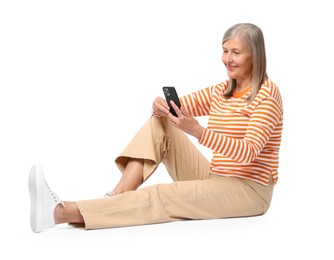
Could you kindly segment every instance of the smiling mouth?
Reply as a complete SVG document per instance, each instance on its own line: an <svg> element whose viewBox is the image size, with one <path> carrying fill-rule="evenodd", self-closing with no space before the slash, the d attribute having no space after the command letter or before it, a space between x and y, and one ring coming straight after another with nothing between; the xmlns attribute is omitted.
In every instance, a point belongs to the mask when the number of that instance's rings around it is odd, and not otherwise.
<svg viewBox="0 0 334 260"><path fill-rule="evenodd" d="M227 66L227 69L230 71L232 71L236 69L238 67L234 66Z"/></svg>

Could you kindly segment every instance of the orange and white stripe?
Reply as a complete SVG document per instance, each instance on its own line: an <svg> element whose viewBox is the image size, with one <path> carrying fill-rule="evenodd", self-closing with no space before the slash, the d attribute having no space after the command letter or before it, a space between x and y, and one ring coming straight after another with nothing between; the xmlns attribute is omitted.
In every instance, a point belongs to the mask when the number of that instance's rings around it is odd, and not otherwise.
<svg viewBox="0 0 334 260"><path fill-rule="evenodd" d="M275 183L278 178L278 169L279 153L283 124L283 109L281 95L276 85L271 80L266 80L254 100L249 103L246 99L251 90L243 95L237 93L227 100L223 95L227 82L212 86L180 98L182 106L193 116L209 116L208 125L205 129L199 143L209 148L213 151L213 156L211 162L211 173L226 176L238 177L255 181L264 185L268 185L271 174Z"/></svg>

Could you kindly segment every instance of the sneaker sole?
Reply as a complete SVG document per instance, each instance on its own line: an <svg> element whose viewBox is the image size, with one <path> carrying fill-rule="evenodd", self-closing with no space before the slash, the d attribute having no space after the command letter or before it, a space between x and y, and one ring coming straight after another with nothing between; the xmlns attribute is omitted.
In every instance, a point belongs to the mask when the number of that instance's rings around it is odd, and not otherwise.
<svg viewBox="0 0 334 260"><path fill-rule="evenodd" d="M37 233L42 231L43 229L43 209L43 202L39 198L42 191L38 190L38 187L42 187L42 185L45 179L44 180L44 175L42 170L40 166L36 165L34 166L33 166L30 172L29 179L29 190L31 206L30 211L30 223L32 231Z"/></svg>

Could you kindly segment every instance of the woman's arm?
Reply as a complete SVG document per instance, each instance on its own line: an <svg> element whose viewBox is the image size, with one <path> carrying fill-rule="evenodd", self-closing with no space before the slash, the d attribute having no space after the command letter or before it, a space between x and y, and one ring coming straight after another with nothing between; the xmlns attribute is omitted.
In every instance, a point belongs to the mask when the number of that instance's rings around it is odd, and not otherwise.
<svg viewBox="0 0 334 260"><path fill-rule="evenodd" d="M215 152L219 153L233 160L243 163L249 163L253 161L262 150L269 139L276 126L282 117L282 113L280 105L273 98L269 97L261 102L253 112L250 118L246 133L244 138L240 139L228 137L220 133L215 132L212 130L205 128L199 143L209 148Z"/></svg>
<svg viewBox="0 0 334 260"><path fill-rule="evenodd" d="M212 93L214 86L212 86L187 95L180 98L180 101L182 106L190 115L195 117L198 116L202 116L209 115L210 108L212 97Z"/></svg>
<svg viewBox="0 0 334 260"><path fill-rule="evenodd" d="M209 114L211 101L211 96L214 86L212 86L190 94L182 97L180 97L180 101L181 105L185 111L192 116L203 116ZM154 101L152 107L152 115L157 117L166 116L170 113L168 104L167 104L166 100L158 96Z"/></svg>

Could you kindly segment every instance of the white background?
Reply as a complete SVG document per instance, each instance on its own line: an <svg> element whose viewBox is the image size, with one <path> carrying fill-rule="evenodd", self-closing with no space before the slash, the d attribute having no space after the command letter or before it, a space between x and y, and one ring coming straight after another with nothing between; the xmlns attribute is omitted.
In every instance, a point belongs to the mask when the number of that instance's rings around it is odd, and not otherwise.
<svg viewBox="0 0 334 260"><path fill-rule="evenodd" d="M137 257L143 259L246 259L333 259L332 241L333 231L333 141L331 134L333 87L333 15L328 1L210 1L155 0L96 1L19 1L0 1L0 210L1 259L17 259L22 254L30 259L129 259ZM134 227L87 231L63 225L39 234L34 234L29 227L29 200L27 180L30 167L37 162L42 165L51 188L66 201L101 197L115 185L120 175L114 163L114 159L149 116L153 99L162 95L161 86L173 84L181 95L218 83L226 79L226 72L221 60L221 40L226 29L238 22L252 22L262 28L266 41L269 77L278 85L283 96L285 111L285 122L280 159L279 182L275 189L271 208L265 216L251 218L182 222ZM171 181L162 165L146 185ZM210 157L210 153L203 148L204 153Z"/></svg>

